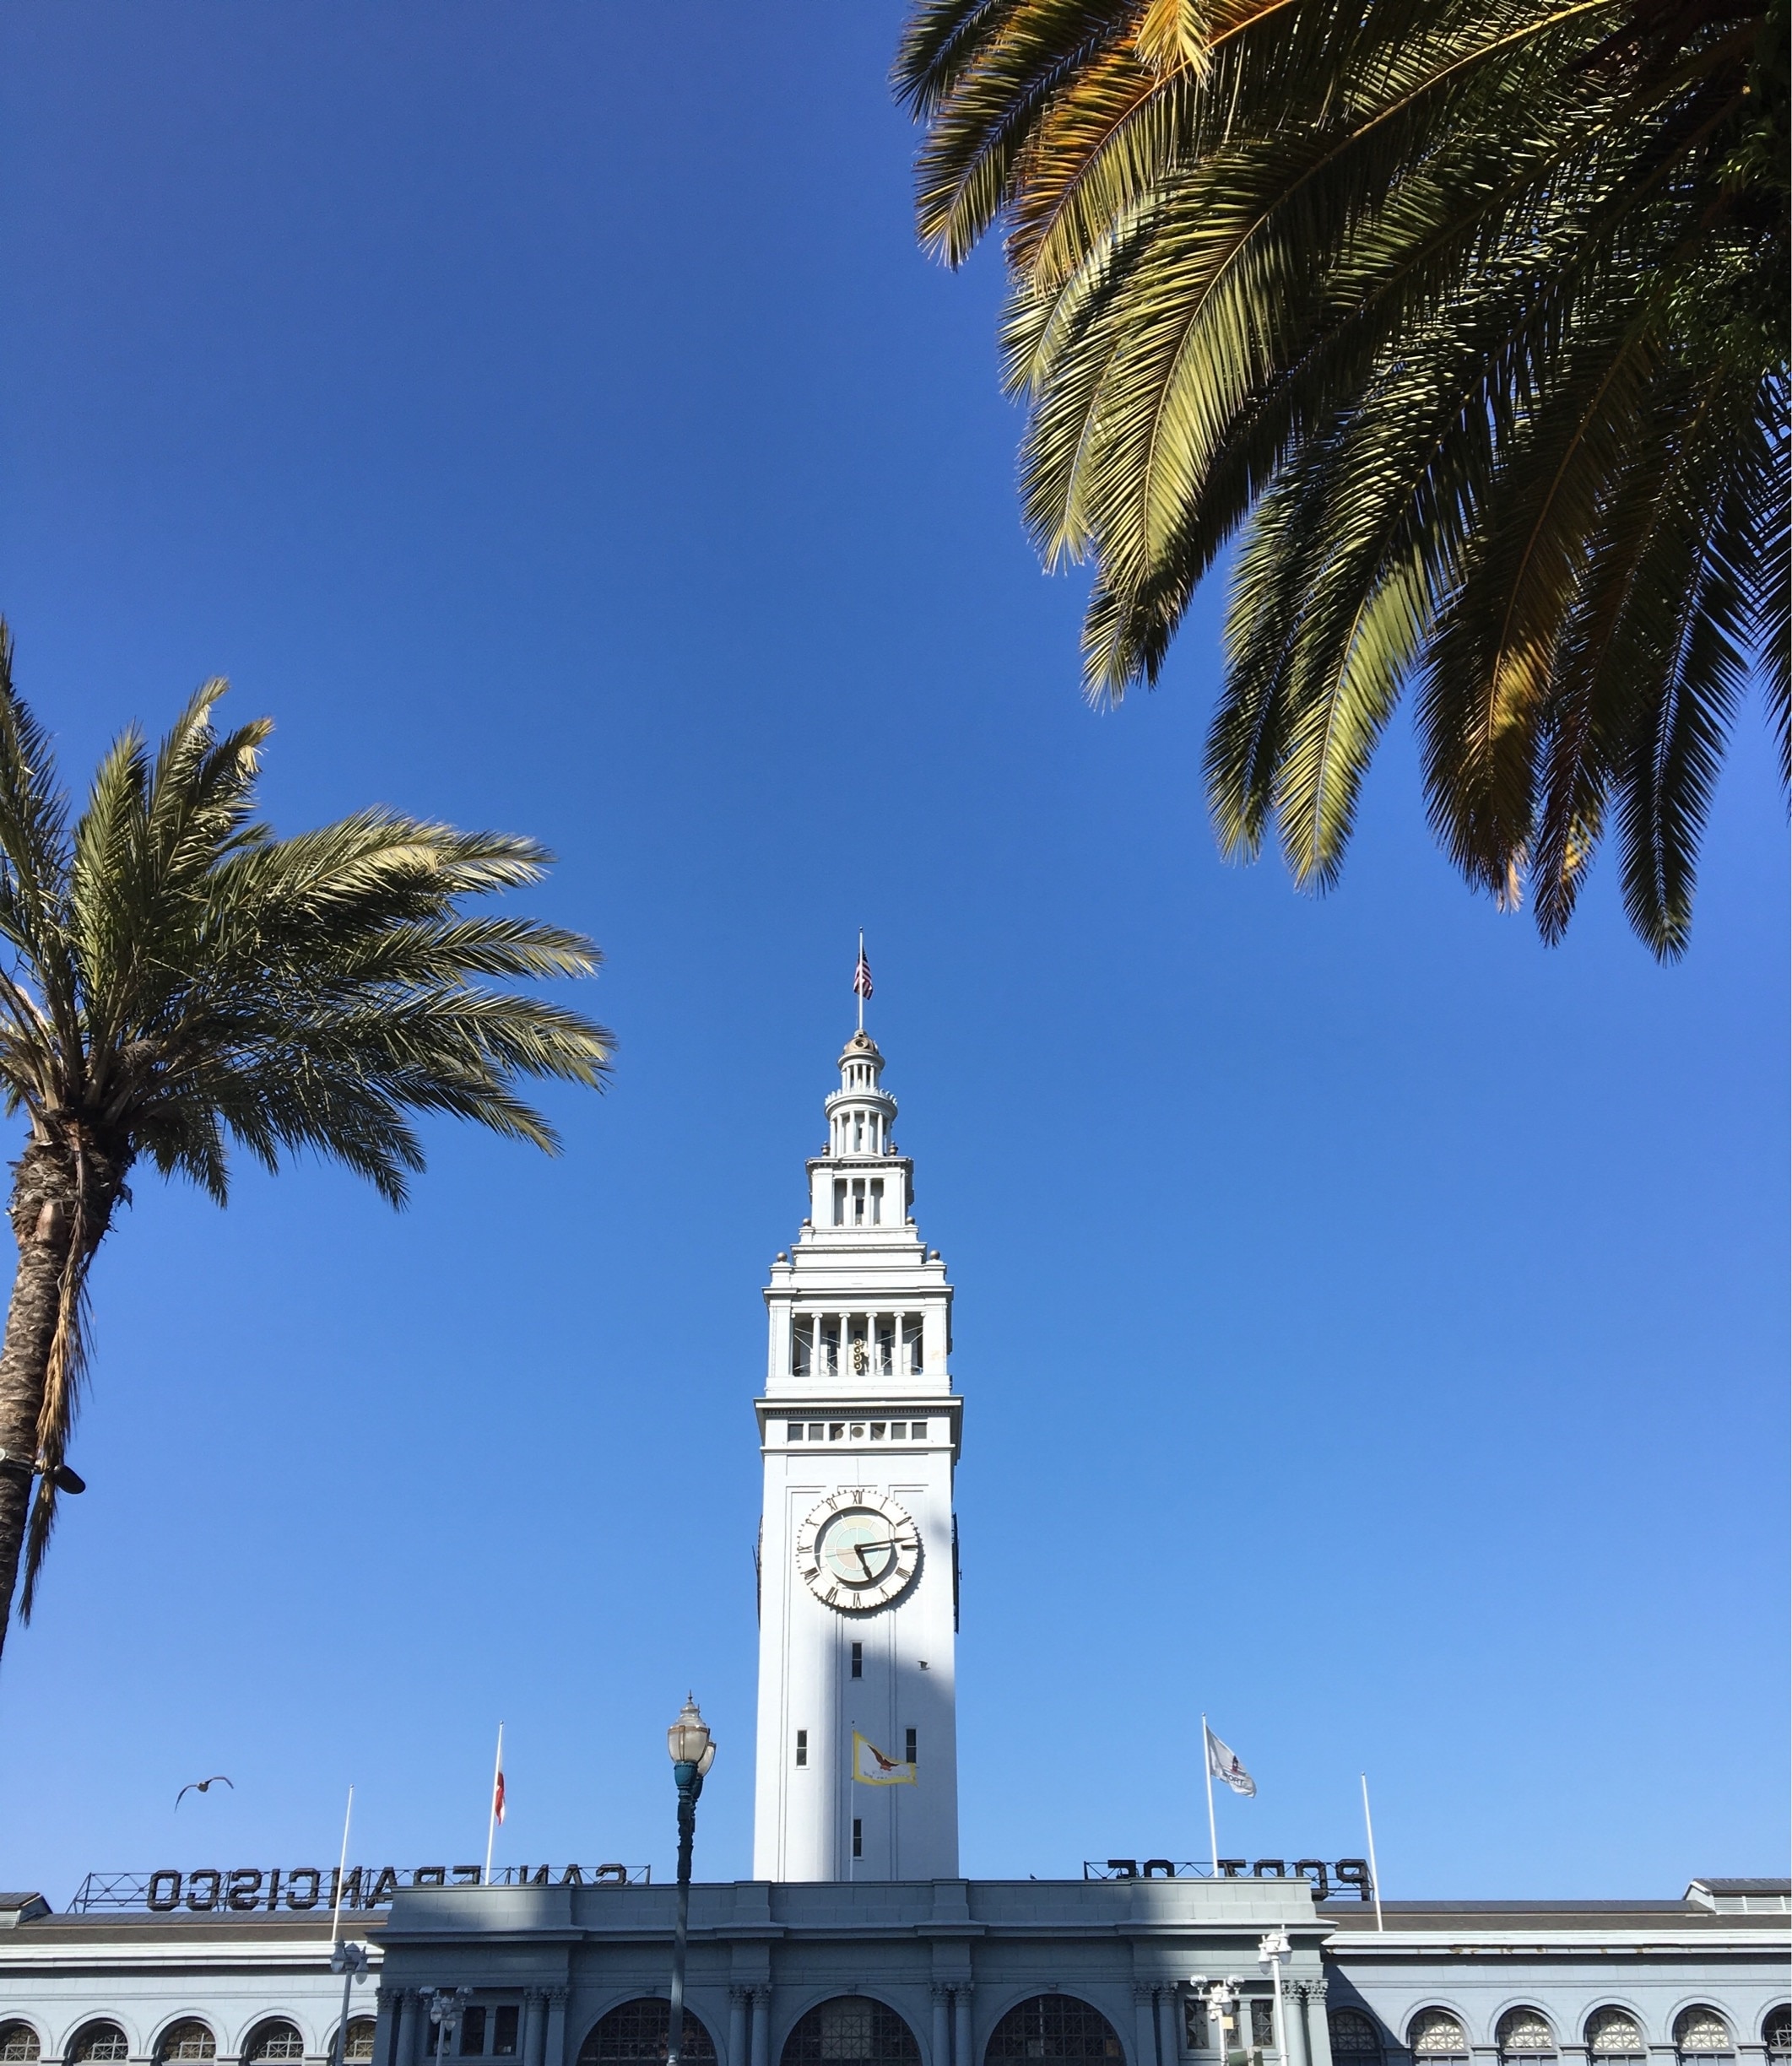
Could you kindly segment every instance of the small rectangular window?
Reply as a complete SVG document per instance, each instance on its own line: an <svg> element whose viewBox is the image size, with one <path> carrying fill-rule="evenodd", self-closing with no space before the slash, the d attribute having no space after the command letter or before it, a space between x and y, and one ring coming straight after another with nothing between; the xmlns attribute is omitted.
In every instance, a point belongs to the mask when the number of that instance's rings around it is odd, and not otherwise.
<svg viewBox="0 0 1792 2066"><path fill-rule="evenodd" d="M865 1424L851 1424L851 1438L855 1441L863 1441L865 1436Z"/></svg>
<svg viewBox="0 0 1792 2066"><path fill-rule="evenodd" d="M855 1817L853 1821L852 1831L852 1855L854 1859L863 1858L863 1827L862 1820Z"/></svg>
<svg viewBox="0 0 1792 2066"><path fill-rule="evenodd" d="M886 1424L874 1421L869 1424L869 1431L870 1439L874 1441L883 1441L886 1436Z"/></svg>
<svg viewBox="0 0 1792 2066"><path fill-rule="evenodd" d="M812 1423L808 1425L808 1439L811 1441L818 1441L822 1440L824 1436L823 1424Z"/></svg>
<svg viewBox="0 0 1792 2066"><path fill-rule="evenodd" d="M1252 1998L1251 2002L1252 2042L1254 2047L1274 2048L1274 2009L1272 2002L1266 1998Z"/></svg>
<svg viewBox="0 0 1792 2066"><path fill-rule="evenodd" d="M799 1729L795 1735L794 1764L799 1767L806 1767L808 1761L808 1732L804 1729Z"/></svg>
<svg viewBox="0 0 1792 2066"><path fill-rule="evenodd" d="M1209 2047L1207 2008L1205 2001L1191 1994L1183 1997L1183 2035L1184 2050L1192 2052L1205 2052Z"/></svg>
<svg viewBox="0 0 1792 2066"><path fill-rule="evenodd" d="M918 1762L917 1755L918 1731L912 1727L906 1730L905 1760L912 1766Z"/></svg>
<svg viewBox="0 0 1792 2066"><path fill-rule="evenodd" d="M927 1437L928 1423L921 1421L910 1423L910 1440L924 1441Z"/></svg>
<svg viewBox="0 0 1792 2066"><path fill-rule="evenodd" d="M787 1440L791 1442L799 1442L804 1440L804 1424L799 1421L788 1423Z"/></svg>
<svg viewBox="0 0 1792 2066"><path fill-rule="evenodd" d="M492 2051L494 2057L513 2057L517 2054L519 2013L517 2004L499 2005L494 2011Z"/></svg>
<svg viewBox="0 0 1792 2066"><path fill-rule="evenodd" d="M484 2055L486 2023L486 2010L482 2005L467 2007L462 2013L459 2050L461 2057L476 2057Z"/></svg>
<svg viewBox="0 0 1792 2066"><path fill-rule="evenodd" d="M855 1641L851 1644L850 1658L850 1676L856 1680L864 1677L864 1642Z"/></svg>
<svg viewBox="0 0 1792 2066"><path fill-rule="evenodd" d="M890 1425L890 1433L891 1440L906 1440L907 1436L907 1424L904 1422L894 1422Z"/></svg>
<svg viewBox="0 0 1792 2066"><path fill-rule="evenodd" d="M833 1187L833 1224L837 1226L845 1224L847 1185L845 1180L836 1180Z"/></svg>
<svg viewBox="0 0 1792 2066"><path fill-rule="evenodd" d="M829 1440L838 1441L845 1437L845 1423L831 1423L828 1427Z"/></svg>

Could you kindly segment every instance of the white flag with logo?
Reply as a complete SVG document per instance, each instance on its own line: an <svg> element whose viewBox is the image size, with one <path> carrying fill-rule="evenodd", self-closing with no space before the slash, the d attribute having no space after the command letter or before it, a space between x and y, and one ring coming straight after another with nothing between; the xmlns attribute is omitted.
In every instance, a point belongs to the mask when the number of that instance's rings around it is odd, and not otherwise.
<svg viewBox="0 0 1792 2066"><path fill-rule="evenodd" d="M1208 1767L1212 1775L1221 1779L1237 1794L1253 1798L1257 1791L1256 1783L1242 1766L1237 1755L1208 1727L1205 1731Z"/></svg>

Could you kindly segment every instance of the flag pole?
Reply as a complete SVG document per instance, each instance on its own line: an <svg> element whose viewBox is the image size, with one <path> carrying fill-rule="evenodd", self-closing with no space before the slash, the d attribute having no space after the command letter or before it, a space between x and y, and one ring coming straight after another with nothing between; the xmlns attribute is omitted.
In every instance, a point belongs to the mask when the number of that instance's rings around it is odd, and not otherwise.
<svg viewBox="0 0 1792 2066"><path fill-rule="evenodd" d="M331 1942L333 1950L338 1939L340 1911L344 1881L345 1877L350 1825L355 1788L351 1783L349 1789L344 1821L340 1858L333 1905L333 1919Z"/></svg>
<svg viewBox="0 0 1792 2066"><path fill-rule="evenodd" d="M1205 1779L1207 1814L1210 1827L1210 1863L1212 1876L1216 1879L1218 1875L1216 1830L1212 1785L1213 1768L1210 1733L1205 1713L1202 1717L1203 1731L1204 1771Z"/></svg>
<svg viewBox="0 0 1792 2066"><path fill-rule="evenodd" d="M1370 1808L1369 1795L1365 1771L1361 1777L1372 1886L1378 1932L1384 1930L1378 1870L1376 1858Z"/></svg>
<svg viewBox="0 0 1792 2066"><path fill-rule="evenodd" d="M490 1885L491 1865L498 1810L498 1787L501 1778L504 1723L501 1721L498 1728L488 1825L488 1838L482 1884Z"/></svg>
<svg viewBox="0 0 1792 2066"><path fill-rule="evenodd" d="M859 971L864 965L864 930L860 928L858 934L858 961L855 967L854 987L857 1001L858 1030L862 1033L864 1030L864 993L859 981Z"/></svg>

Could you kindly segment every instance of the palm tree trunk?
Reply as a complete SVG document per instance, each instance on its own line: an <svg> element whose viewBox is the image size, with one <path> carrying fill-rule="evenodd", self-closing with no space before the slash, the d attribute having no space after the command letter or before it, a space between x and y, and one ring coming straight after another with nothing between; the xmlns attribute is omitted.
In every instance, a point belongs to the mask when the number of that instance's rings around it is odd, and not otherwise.
<svg viewBox="0 0 1792 2066"><path fill-rule="evenodd" d="M19 1250L14 1287L0 1349L0 1648L3 1648L30 1512L33 1469L40 1448L40 1426L47 1375L62 1306L63 1280L77 1221L78 1171L74 1155L64 1146L33 1140L16 1165L10 1213ZM86 1246L89 1253L97 1239L89 1228Z"/></svg>

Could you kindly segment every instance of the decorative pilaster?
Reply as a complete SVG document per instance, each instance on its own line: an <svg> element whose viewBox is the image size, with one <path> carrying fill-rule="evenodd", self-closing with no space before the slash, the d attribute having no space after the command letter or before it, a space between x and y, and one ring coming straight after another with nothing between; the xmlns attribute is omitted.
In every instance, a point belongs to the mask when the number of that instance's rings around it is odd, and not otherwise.
<svg viewBox="0 0 1792 2066"><path fill-rule="evenodd" d="M564 2066L566 2020L566 2006L570 1989L560 1985L544 1990L546 2000L546 2031L544 2066Z"/></svg>
<svg viewBox="0 0 1792 2066"><path fill-rule="evenodd" d="M540 1988L528 1988L523 1990L524 2024L522 2047L522 2066L542 2066L544 2015L544 1993Z"/></svg>
<svg viewBox="0 0 1792 2066"><path fill-rule="evenodd" d="M1177 1989L1166 1985L1156 1990L1158 2042L1161 2066L1176 2066L1178 2056L1177 2016Z"/></svg>
<svg viewBox="0 0 1792 2066"><path fill-rule="evenodd" d="M1299 2017L1304 2053L1304 2066L1330 2066L1329 2036L1325 2011L1327 1982L1324 1977L1299 1982L1300 2008Z"/></svg>
<svg viewBox="0 0 1792 2066"><path fill-rule="evenodd" d="M772 1992L769 1986L758 1986L752 1990L751 2017L750 2066L770 2066L770 2019Z"/></svg>
<svg viewBox="0 0 1792 2066"><path fill-rule="evenodd" d="M748 2018L752 1990L744 1986L730 1986L728 1992L728 2020L727 2042L726 2066L747 2066Z"/></svg>
<svg viewBox="0 0 1792 2066"><path fill-rule="evenodd" d="M399 1988L392 1991L396 1994L398 2006L398 2018L396 2056L399 2066L413 2066L416 2058L416 2031L420 1998L417 1989Z"/></svg>
<svg viewBox="0 0 1792 2066"><path fill-rule="evenodd" d="M1160 2066L1157 2055L1156 2024L1154 2005L1155 1988L1145 1985L1134 1985L1133 1991L1135 2015L1135 2066ZM1175 2066L1173 2060L1161 2063L1161 2066Z"/></svg>
<svg viewBox="0 0 1792 2066"><path fill-rule="evenodd" d="M974 2057L972 2023L972 1986L962 1982L953 1988L955 2066L973 2066Z"/></svg>
<svg viewBox="0 0 1792 2066"><path fill-rule="evenodd" d="M935 1983L931 1986L931 2058L928 2066L951 2066L950 2028L950 1990L944 1984Z"/></svg>

